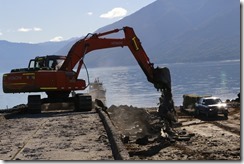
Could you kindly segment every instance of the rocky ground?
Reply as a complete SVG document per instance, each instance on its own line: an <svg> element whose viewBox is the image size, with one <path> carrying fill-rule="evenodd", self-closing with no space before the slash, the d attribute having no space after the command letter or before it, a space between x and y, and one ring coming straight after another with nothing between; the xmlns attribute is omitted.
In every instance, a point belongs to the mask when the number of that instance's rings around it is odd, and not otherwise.
<svg viewBox="0 0 244 164"><path fill-rule="evenodd" d="M241 143L240 128L241 124L240 109L240 105L229 107L229 117L227 120L221 115L216 118L194 117L191 111L182 111L178 108L176 108L179 124L174 129L180 137L175 139L169 139L167 135L160 130L164 124L157 114L157 108L138 108L126 105L122 106L117 106L111 105L106 111L114 126L129 155L130 160L236 160L241 160ZM40 114L33 115L27 114L16 114L10 117L5 117L0 114L0 159L3 160L114 160L107 134L99 117L95 110L88 112L56 111L44 111Z"/></svg>
<svg viewBox="0 0 244 164"><path fill-rule="evenodd" d="M240 130L240 107L229 107L229 118L227 119L220 115L216 118L207 118L201 117L195 118L191 112L184 112L177 108L176 109L178 116L178 122L182 125L174 128L174 129L180 137L174 141L168 139L167 136L160 137L159 130L161 123L157 116L156 108L145 109L141 108L130 107L125 105L126 106L112 106L107 110L113 122L122 136L122 139L127 139L124 142L126 148L130 156L131 160L240 160L241 145Z"/></svg>

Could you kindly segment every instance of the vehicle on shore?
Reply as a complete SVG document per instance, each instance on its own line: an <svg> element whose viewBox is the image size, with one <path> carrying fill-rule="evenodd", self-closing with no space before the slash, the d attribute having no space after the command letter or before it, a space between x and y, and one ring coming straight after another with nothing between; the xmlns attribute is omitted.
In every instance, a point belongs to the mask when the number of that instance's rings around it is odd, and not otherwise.
<svg viewBox="0 0 244 164"><path fill-rule="evenodd" d="M228 118L228 111L227 104L223 102L222 101L219 97L201 97L195 104L195 116L197 116L201 114L203 114L207 117L217 117L219 113L224 115L224 117Z"/></svg>

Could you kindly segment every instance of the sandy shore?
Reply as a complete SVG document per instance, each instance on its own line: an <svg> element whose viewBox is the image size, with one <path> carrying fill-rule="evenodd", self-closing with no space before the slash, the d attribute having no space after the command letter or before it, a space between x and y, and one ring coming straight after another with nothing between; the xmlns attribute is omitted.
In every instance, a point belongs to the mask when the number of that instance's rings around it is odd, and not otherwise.
<svg viewBox="0 0 244 164"><path fill-rule="evenodd" d="M3 160L113 160L113 157L106 132L98 115L95 111L89 112L74 112L60 111L50 112L34 115L24 114L1 121L0 128L0 159Z"/></svg>

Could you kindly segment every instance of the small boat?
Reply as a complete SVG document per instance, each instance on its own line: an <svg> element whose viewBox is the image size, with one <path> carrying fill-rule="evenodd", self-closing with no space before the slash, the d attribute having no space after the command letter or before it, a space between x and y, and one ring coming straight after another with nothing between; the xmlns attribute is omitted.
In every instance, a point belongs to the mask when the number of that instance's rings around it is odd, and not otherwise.
<svg viewBox="0 0 244 164"><path fill-rule="evenodd" d="M94 82L90 83L88 92L92 97L92 101L96 101L94 100L97 99L101 100L104 104L105 106L106 104L106 90L103 86L103 83L99 81L99 78L95 78Z"/></svg>

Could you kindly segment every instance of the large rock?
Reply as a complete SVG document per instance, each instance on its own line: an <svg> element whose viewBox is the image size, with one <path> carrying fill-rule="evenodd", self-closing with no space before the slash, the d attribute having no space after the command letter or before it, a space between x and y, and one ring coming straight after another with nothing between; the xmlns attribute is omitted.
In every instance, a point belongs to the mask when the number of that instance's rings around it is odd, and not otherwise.
<svg viewBox="0 0 244 164"><path fill-rule="evenodd" d="M195 103L202 97L206 97L204 96L193 94L184 94L183 97L183 108L186 109L190 109L195 108Z"/></svg>

